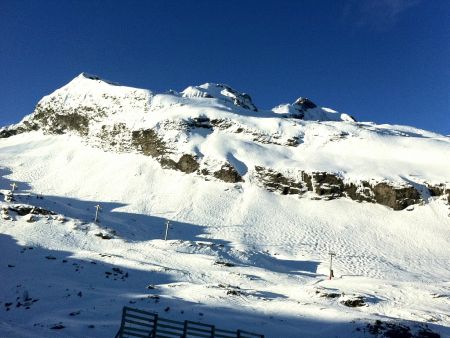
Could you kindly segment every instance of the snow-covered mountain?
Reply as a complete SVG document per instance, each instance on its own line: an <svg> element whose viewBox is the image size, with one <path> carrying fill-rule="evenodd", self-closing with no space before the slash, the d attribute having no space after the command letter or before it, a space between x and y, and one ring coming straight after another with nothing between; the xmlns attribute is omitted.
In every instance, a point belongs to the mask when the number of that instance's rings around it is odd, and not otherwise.
<svg viewBox="0 0 450 338"><path fill-rule="evenodd" d="M266 111L257 106L250 96L227 85L209 83L176 92L159 93L123 86L83 73L64 86L39 101L34 111L19 123L0 129L0 192L3 196L0 229L3 252L0 280L5 287L0 296L6 312L0 319L0 332L7 336L50 336L52 327L62 321L61 337L108 337L117 329L120 307L129 303L159 311L167 309L167 316L217 322L265 333L267 337L349 337L369 337L410 326L411 337L433 333L423 323L428 323L434 332L450 335L450 216L450 137L410 127L359 122L357 117L322 107L304 97ZM336 251L335 279L327 281L328 251ZM168 242L161 240L166 218L173 223ZM92 220L97 203L103 207L99 223ZM18 191L8 191L14 181ZM359 301L365 306L347 307Z"/></svg>
<svg viewBox="0 0 450 338"><path fill-rule="evenodd" d="M180 93L155 94L151 91L121 86L83 73L62 88L45 97L38 103L34 112L17 125L5 129L0 132L3 137L23 132L40 130L46 134L73 134L81 136L84 143L110 151L142 153L156 159L164 167L232 183L247 181L284 194L304 195L308 190L330 199L345 196L355 200L380 203L398 210L423 201L430 195L450 195L446 184L450 181L448 137L409 127L359 123L348 114L341 114L328 108L319 108L310 99L300 98L292 104L281 105L270 111L258 110L249 95L241 93L226 85L209 83L199 86L190 86Z"/></svg>

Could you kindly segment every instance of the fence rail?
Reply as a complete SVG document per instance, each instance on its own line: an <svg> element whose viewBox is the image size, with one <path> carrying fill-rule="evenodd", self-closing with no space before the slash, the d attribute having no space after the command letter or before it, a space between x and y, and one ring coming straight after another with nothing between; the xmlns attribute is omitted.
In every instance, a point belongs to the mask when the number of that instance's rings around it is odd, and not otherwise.
<svg viewBox="0 0 450 338"><path fill-rule="evenodd" d="M121 325L115 337L116 338L132 338L136 337L141 338L227 338L264 338L264 335L249 332L241 330L235 330L237 331L219 329L212 325L187 320L183 321L178 321L160 317L157 313L146 311L124 306L122 313Z"/></svg>

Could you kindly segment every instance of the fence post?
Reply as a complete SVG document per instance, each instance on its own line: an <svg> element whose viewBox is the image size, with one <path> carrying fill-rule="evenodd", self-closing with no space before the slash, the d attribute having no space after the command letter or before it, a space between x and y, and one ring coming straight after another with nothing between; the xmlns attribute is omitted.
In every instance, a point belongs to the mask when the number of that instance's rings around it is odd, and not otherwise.
<svg viewBox="0 0 450 338"><path fill-rule="evenodd" d="M330 267L329 280L331 280L334 276L334 274L332 266L333 261L333 257L337 254L331 251L329 252L330 258Z"/></svg>
<svg viewBox="0 0 450 338"><path fill-rule="evenodd" d="M237 331L237 338L241 338L241 331L239 328Z"/></svg>
<svg viewBox="0 0 450 338"><path fill-rule="evenodd" d="M167 220L165 225L166 225L165 229L165 233L164 240L166 241L168 236L169 226L170 226L170 222L171 221Z"/></svg>
<svg viewBox="0 0 450 338"><path fill-rule="evenodd" d="M122 338L124 328L125 324L126 308L127 307L124 307L122 313L121 325L118 332L117 333L115 337L116 338Z"/></svg>
<svg viewBox="0 0 450 338"><path fill-rule="evenodd" d="M96 209L94 222L97 223L98 221L98 214L100 209L101 211L101 207L98 203L95 207L95 209Z"/></svg>
<svg viewBox="0 0 450 338"><path fill-rule="evenodd" d="M214 338L215 338L215 327L213 324L211 327L211 332L212 330L211 334L212 333L211 337Z"/></svg>
<svg viewBox="0 0 450 338"><path fill-rule="evenodd" d="M153 331L152 338L156 338L157 328L158 314L155 314L154 317L154 327Z"/></svg>
<svg viewBox="0 0 450 338"><path fill-rule="evenodd" d="M187 336L188 322L186 319L184 322L183 331L183 336L181 337L186 338Z"/></svg>

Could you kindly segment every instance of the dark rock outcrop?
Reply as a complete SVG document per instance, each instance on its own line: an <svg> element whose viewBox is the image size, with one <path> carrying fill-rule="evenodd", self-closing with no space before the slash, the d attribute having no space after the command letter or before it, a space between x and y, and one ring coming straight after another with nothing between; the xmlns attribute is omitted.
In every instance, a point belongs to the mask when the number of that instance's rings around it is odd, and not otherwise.
<svg viewBox="0 0 450 338"><path fill-rule="evenodd" d="M348 299L341 302L341 304L342 304L348 307L361 307L366 305L365 301L364 303L364 298L360 296L359 296L352 299Z"/></svg>
<svg viewBox="0 0 450 338"><path fill-rule="evenodd" d="M0 138L6 138L24 133L26 132L38 130L39 128L38 124L27 122L29 121L24 121L21 125L17 126L11 126L3 128L0 129Z"/></svg>
<svg viewBox="0 0 450 338"><path fill-rule="evenodd" d="M89 118L81 113L76 112L72 112L65 114L61 114L57 112L51 108L43 108L38 105L32 118L31 123L35 125L39 125L44 130L53 134L62 134L68 131L74 131L83 136L88 134L89 130Z"/></svg>
<svg viewBox="0 0 450 338"><path fill-rule="evenodd" d="M327 195L334 197L339 197L343 195L344 186L342 178L334 174L326 172L314 172L310 175L312 175L312 179L314 188L314 192L320 196Z"/></svg>
<svg viewBox="0 0 450 338"><path fill-rule="evenodd" d="M179 160L177 164L178 169L183 172L188 173L192 173L197 171L199 167L199 164L194 157L194 156L187 154L183 154Z"/></svg>
<svg viewBox="0 0 450 338"><path fill-rule="evenodd" d="M307 190L303 182L298 182L292 179L287 177L282 174L271 169L266 168L259 166L255 166L255 170L258 178L260 182L267 190L272 191L276 191L282 194L282 195L301 194Z"/></svg>
<svg viewBox="0 0 450 338"><path fill-rule="evenodd" d="M445 185L443 184L435 185L435 186L427 184L427 187L430 193L430 196L434 197L438 196L442 196L446 192Z"/></svg>
<svg viewBox="0 0 450 338"><path fill-rule="evenodd" d="M18 134L21 133L16 130L18 129L10 129L5 128L0 130L0 138L7 138Z"/></svg>
<svg viewBox="0 0 450 338"><path fill-rule="evenodd" d="M313 191L313 187L312 176L303 171L302 170L301 175L302 179L305 183L308 191Z"/></svg>
<svg viewBox="0 0 450 338"><path fill-rule="evenodd" d="M234 167L227 163L223 165L222 165L221 169L217 171L216 170L213 174L214 177L227 183L232 183L243 182L243 180L239 173L238 173Z"/></svg>
<svg viewBox="0 0 450 338"><path fill-rule="evenodd" d="M362 181L358 184L352 183L344 183L343 179L336 174L324 172L314 172L310 174L306 173L302 173L302 177L306 184L309 191L313 191L320 196L327 196L331 198L346 196L354 200L376 203L387 206L395 210L400 210L404 209L410 205L421 202L421 195L412 185L406 185L399 187L387 182L380 182L375 184L371 184L366 181Z"/></svg>
<svg viewBox="0 0 450 338"><path fill-rule="evenodd" d="M179 160L177 162L169 158L165 157L164 157L160 159L161 166L164 168L178 170L187 173L192 173L196 172L199 168L199 164L196 160L194 156L189 154L183 154Z"/></svg>
<svg viewBox="0 0 450 338"><path fill-rule="evenodd" d="M204 116L198 116L200 117L193 118L189 121L187 123L188 127L193 128L200 128L211 129L214 127L213 126L209 118Z"/></svg>
<svg viewBox="0 0 450 338"><path fill-rule="evenodd" d="M421 198L420 194L415 188L411 186L401 187L396 187L384 182L381 182L372 187L374 195L375 202L384 205L388 206L396 210L401 210L413 204L420 202Z"/></svg>
<svg viewBox="0 0 450 338"><path fill-rule="evenodd" d="M384 322L377 319L373 324L369 323L365 325L364 331L366 331L375 338L376 337L399 338L441 338L441 335L433 331L429 328L427 324L419 323L408 326L403 323L395 322Z"/></svg>
<svg viewBox="0 0 450 338"><path fill-rule="evenodd" d="M144 130L137 130L132 132L132 144L137 150L141 152L145 155L155 157L163 155L167 153L167 148L164 141L160 139L156 132L152 129L146 129Z"/></svg>
<svg viewBox="0 0 450 338"><path fill-rule="evenodd" d="M9 210L16 213L20 216L23 216L31 214L34 215L56 215L56 213L52 211L39 207L30 206L26 205L13 205L9 207Z"/></svg>
<svg viewBox="0 0 450 338"><path fill-rule="evenodd" d="M348 183L344 185L344 191L345 195L353 200L355 200L361 202L365 201L368 202L373 202L373 193L371 189L371 185L366 181L362 181L358 183L360 184L352 183Z"/></svg>
<svg viewBox="0 0 450 338"><path fill-rule="evenodd" d="M448 203L450 204L450 189L446 188L446 185L441 183L441 184L436 185L432 185L428 184L426 185L430 193L430 196L434 197L443 196L445 195Z"/></svg>
<svg viewBox="0 0 450 338"><path fill-rule="evenodd" d="M344 183L344 179L337 174L326 172L315 172L309 173L302 171L301 176L302 182L296 182L283 176L281 173L274 172L273 170L261 167L254 167L257 173L257 177L264 187L271 191L276 191L283 194L300 194L306 191L310 191L328 199L332 199L342 197L346 197L360 202L364 201L372 203L376 203L387 206L395 210L402 210L413 204L419 203L422 199L420 193L412 186L407 184L400 186L387 182L370 183L366 181L361 181L358 183Z"/></svg>
<svg viewBox="0 0 450 338"><path fill-rule="evenodd" d="M300 144L300 140L299 137L294 136L294 137L288 139L285 144L287 146L296 147Z"/></svg>

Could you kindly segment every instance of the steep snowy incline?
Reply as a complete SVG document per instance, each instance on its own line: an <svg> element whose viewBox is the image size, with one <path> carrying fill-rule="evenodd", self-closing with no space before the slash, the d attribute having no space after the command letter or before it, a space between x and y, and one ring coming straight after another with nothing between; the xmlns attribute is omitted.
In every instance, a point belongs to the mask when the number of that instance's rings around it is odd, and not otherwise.
<svg viewBox="0 0 450 338"><path fill-rule="evenodd" d="M305 97L270 110L259 109L249 96L227 85L208 83L176 92L158 93L120 85L83 73L66 85L40 100L35 109L19 123L0 129L0 330L1 337L113 337L118 328L121 306L129 305L163 313L167 318L200 321L231 329L240 328L260 332L271 338L310 337L349 337L366 338L410 332L409 338L450 337L450 137L411 127L360 122L348 114L320 107ZM329 280L329 252L335 252L334 279ZM170 221L168 241L163 240L166 221ZM94 221L96 207L101 207L98 221Z"/></svg>
<svg viewBox="0 0 450 338"><path fill-rule="evenodd" d="M43 337L58 335L65 337L112 337L118 328L121 306L129 305L158 312L168 318L200 321L231 329L240 328L263 333L269 338L312 337L374 337L367 330L367 325L376 325L375 320L411 327L412 332L440 333L443 338L450 334L450 264L450 221L447 202L444 198L430 198L428 203L408 210L395 211L380 205L354 202L348 199L318 200L314 192L307 192L301 197L274 194L247 181L231 184L177 171L162 169L157 159L134 153L112 153L84 144L78 135L44 135L37 131L0 140L0 193L7 198L11 182L17 183L12 202L1 202L0 237L2 251L0 257L1 308L0 334L11 338L28 336ZM336 253L334 268L335 280L327 280L329 250ZM168 241L163 241L165 219L171 220ZM96 204L101 204L100 223L93 222Z"/></svg>

